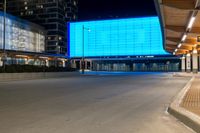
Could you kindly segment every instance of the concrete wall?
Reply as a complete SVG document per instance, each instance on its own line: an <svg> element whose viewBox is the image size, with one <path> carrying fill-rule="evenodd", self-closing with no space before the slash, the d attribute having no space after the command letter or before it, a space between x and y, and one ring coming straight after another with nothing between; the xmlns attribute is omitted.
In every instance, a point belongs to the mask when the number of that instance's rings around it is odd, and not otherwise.
<svg viewBox="0 0 200 133"><path fill-rule="evenodd" d="M0 73L0 82L7 81L23 80L37 79L52 78L56 78L69 77L76 76L80 75L79 72L59 72L55 73Z"/></svg>

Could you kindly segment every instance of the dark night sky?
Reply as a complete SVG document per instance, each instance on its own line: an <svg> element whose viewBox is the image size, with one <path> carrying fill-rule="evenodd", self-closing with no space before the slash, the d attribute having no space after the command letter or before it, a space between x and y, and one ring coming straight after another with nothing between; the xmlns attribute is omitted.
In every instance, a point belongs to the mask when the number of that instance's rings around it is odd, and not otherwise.
<svg viewBox="0 0 200 133"><path fill-rule="evenodd" d="M79 0L79 17L78 15L79 20L94 20L99 19L118 18L136 17L143 16L155 16L156 14L156 13L153 0Z"/></svg>

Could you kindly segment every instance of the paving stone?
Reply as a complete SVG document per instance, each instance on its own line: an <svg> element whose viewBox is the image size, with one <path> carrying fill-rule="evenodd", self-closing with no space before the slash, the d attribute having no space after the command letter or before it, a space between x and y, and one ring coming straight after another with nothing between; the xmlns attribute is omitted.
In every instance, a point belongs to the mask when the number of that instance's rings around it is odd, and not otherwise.
<svg viewBox="0 0 200 133"><path fill-rule="evenodd" d="M200 115L200 79L197 77L196 77L191 86L191 87L186 94L183 99L182 104L181 102L180 106L198 115Z"/></svg>

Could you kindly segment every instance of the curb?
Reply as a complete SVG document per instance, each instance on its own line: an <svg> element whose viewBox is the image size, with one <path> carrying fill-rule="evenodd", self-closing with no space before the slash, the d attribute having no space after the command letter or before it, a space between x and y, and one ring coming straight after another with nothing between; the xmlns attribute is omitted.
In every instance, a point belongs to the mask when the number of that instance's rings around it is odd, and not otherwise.
<svg viewBox="0 0 200 133"><path fill-rule="evenodd" d="M193 81L194 81L195 77L194 75L192 78L181 91L175 98L173 102L170 105L167 111L172 115L175 117L187 126L194 130L195 131L199 133L200 133L200 117L197 115L189 111L182 107L180 107L180 103L181 103L185 95L190 88Z"/></svg>

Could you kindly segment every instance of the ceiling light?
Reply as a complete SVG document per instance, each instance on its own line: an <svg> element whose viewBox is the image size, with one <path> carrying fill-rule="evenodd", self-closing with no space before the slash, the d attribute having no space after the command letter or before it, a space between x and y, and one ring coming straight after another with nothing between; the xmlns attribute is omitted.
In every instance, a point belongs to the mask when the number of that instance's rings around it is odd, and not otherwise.
<svg viewBox="0 0 200 133"><path fill-rule="evenodd" d="M179 43L178 47L179 49L182 45L183 44Z"/></svg>
<svg viewBox="0 0 200 133"><path fill-rule="evenodd" d="M192 17L190 20L189 25L188 23L188 28L191 29L194 23L195 19L195 17Z"/></svg>
<svg viewBox="0 0 200 133"><path fill-rule="evenodd" d="M27 58L29 57L25 55L15 55L16 57Z"/></svg>
<svg viewBox="0 0 200 133"><path fill-rule="evenodd" d="M181 41L185 41L187 36L188 35L184 34Z"/></svg>

